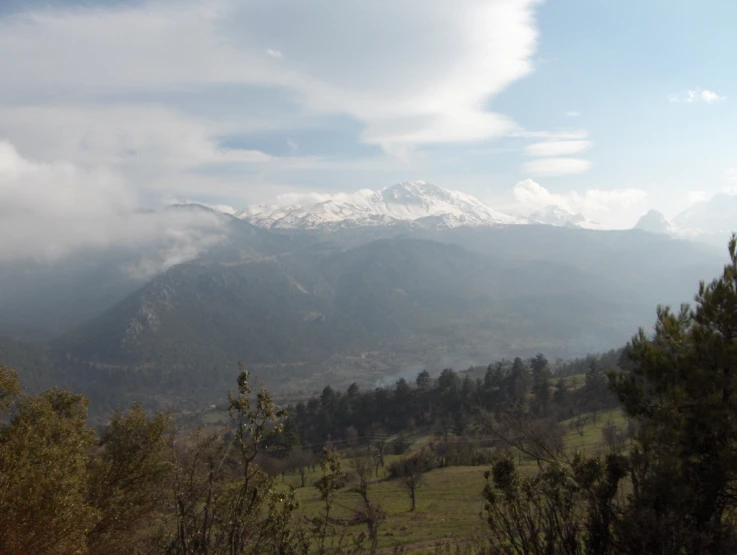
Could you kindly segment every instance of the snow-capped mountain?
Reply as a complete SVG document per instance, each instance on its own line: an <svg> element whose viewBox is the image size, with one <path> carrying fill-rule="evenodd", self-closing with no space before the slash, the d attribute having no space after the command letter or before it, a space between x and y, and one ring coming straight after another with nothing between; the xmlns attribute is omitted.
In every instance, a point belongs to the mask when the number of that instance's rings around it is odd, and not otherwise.
<svg viewBox="0 0 737 555"><path fill-rule="evenodd" d="M640 218L634 228L653 233L667 234L675 238L699 241L723 246L732 232L737 230L737 196L724 193L719 193L709 200L696 203L675 216L672 221L667 220L658 210L651 210Z"/></svg>
<svg viewBox="0 0 737 555"><path fill-rule="evenodd" d="M527 218L530 222L534 223L565 227L570 227L586 229L601 230L606 228L600 224L590 221L582 213L573 213L555 205L545 207L530 214Z"/></svg>
<svg viewBox="0 0 737 555"><path fill-rule="evenodd" d="M236 213L236 217L263 228L284 229L327 230L351 227L384 226L400 223L408 223L417 227L450 228L465 226L493 226L526 223L525 220L496 211L474 197L457 191L450 191L423 181L402 182L376 191L364 190L348 195L337 195L324 201L301 205L282 206L262 205L248 207Z"/></svg>
<svg viewBox="0 0 737 555"><path fill-rule="evenodd" d="M737 231L737 194L719 193L708 200L696 203L675 216L673 220L674 235L684 238L705 242L724 247L733 232Z"/></svg>
<svg viewBox="0 0 737 555"><path fill-rule="evenodd" d="M709 234L720 233L727 234L737 230L737 195L720 193L708 200L696 203L674 217L673 222L680 229L687 229Z"/></svg>
<svg viewBox="0 0 737 555"><path fill-rule="evenodd" d="M672 235L678 235L680 234L676 226L669 222L662 213L656 210L652 209L640 218L633 228L652 233L656 233Z"/></svg>

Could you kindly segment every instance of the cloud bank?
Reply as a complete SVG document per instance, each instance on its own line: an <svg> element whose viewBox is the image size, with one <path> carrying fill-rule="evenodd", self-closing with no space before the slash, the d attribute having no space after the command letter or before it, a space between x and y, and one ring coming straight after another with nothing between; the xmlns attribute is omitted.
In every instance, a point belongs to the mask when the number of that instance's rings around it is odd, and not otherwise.
<svg viewBox="0 0 737 555"><path fill-rule="evenodd" d="M522 168L525 173L536 176L541 176L550 177L584 173L589 170L592 165L590 161L578 158L554 157L552 158L544 158L524 163Z"/></svg>
<svg viewBox="0 0 737 555"><path fill-rule="evenodd" d="M573 213L581 213L591 220L612 228L628 228L633 225L646 206L647 194L644 190L630 188L609 190L589 189L581 193L574 191L562 194L554 193L531 179L527 179L516 184L513 189L513 195L516 201L528 212L550 206L556 206Z"/></svg>
<svg viewBox="0 0 737 555"><path fill-rule="evenodd" d="M593 143L589 141L577 140L572 140L568 141L552 141L538 142L527 146L525 150L527 155L539 157L556 157L573 155L586 151L591 148Z"/></svg>
<svg viewBox="0 0 737 555"><path fill-rule="evenodd" d="M65 162L43 163L27 159L9 142L0 140L0 253L0 262L29 259L52 262L80 249L116 246L140 252L141 261L129 269L140 277L156 273L178 263L194 258L204 249L224 239L223 221L214 214L177 211L157 213L139 211L139 200L133 188L118 176L104 169L83 169Z"/></svg>
<svg viewBox="0 0 737 555"><path fill-rule="evenodd" d="M182 0L168 2L149 0L126 7L38 11L0 21L0 51L15 53L0 59L0 73L12 77L1 95L18 99L23 95L51 89L62 97L77 98L94 93L98 99L112 93L164 90L182 87L204 87L231 84L284 89L308 114L347 115L366 125L360 140L399 154L423 144L471 141L498 136L518 127L512 120L485 108L488 101L515 81L531 72L537 37L533 12L538 0L461 0L451 3L441 0L377 1L358 5L338 0L324 0L306 3L299 0L256 0L245 3L228 0L201 4Z"/></svg>

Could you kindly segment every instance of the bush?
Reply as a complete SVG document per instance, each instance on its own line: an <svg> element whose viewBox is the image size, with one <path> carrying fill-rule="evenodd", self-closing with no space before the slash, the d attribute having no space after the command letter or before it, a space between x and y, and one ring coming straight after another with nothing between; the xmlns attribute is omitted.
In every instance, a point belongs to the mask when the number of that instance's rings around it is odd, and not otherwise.
<svg viewBox="0 0 737 555"><path fill-rule="evenodd" d="M398 438L389 443L389 452L395 455L402 455L407 452L411 445L411 443L408 439L401 434Z"/></svg>
<svg viewBox="0 0 737 555"><path fill-rule="evenodd" d="M424 449L419 452L411 456L393 462L389 467L389 478L395 478L404 477L411 473L418 474L426 473L438 467L437 460L431 451Z"/></svg>
<svg viewBox="0 0 737 555"><path fill-rule="evenodd" d="M438 467L463 466L473 466L490 465L495 460L490 449L482 448L477 441L465 438L447 438L430 444L430 449L436 457Z"/></svg>

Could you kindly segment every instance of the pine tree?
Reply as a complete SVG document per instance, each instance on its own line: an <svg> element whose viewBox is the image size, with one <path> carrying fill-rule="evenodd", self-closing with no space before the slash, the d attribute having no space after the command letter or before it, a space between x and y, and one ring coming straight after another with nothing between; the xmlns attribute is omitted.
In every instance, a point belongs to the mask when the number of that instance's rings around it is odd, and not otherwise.
<svg viewBox="0 0 737 555"><path fill-rule="evenodd" d="M628 416L642 424L631 457L633 490L632 501L621 524L620 537L624 539L630 552L649 553L734 553L737 549L737 539L733 522L737 501L734 493L737 486L737 241L734 236L729 245L730 263L725 266L722 276L708 284L701 282L694 310L684 305L677 314L666 308L659 308L654 337L649 338L642 329L626 348L632 370L610 375L610 385L624 406Z"/></svg>
<svg viewBox="0 0 737 555"><path fill-rule="evenodd" d="M418 375L416 379L416 383L418 388L422 391L426 391L432 388L432 378L427 370L422 370Z"/></svg>
<svg viewBox="0 0 737 555"><path fill-rule="evenodd" d="M531 385L531 378L529 370L520 357L514 359L511 370L505 381L505 390L507 399L513 407L521 410L526 406L527 396L530 391Z"/></svg>
<svg viewBox="0 0 737 555"><path fill-rule="evenodd" d="M542 404L548 403L551 398L551 390L550 381L551 375L548 362L544 355L539 354L530 360L530 365L532 372L533 386L532 390L535 395L538 402Z"/></svg>

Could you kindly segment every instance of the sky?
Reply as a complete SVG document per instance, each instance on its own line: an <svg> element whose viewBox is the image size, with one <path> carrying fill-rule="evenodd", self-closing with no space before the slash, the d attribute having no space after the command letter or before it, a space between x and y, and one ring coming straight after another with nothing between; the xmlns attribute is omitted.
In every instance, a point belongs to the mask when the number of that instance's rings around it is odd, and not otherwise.
<svg viewBox="0 0 737 555"><path fill-rule="evenodd" d="M473 195L497 209L520 213L554 204L614 228L629 228L651 207L671 217L693 203L737 187L737 3L732 0L546 0L209 0L2 0L0 8L0 234L23 224L31 235L32 221L57 222L46 231L59 235L73 222L87 222L71 240L44 247L60 254L82 238L93 243L118 237L126 225L119 215L178 202L198 202L227 208L387 186L403 180L422 180ZM117 222L107 239L86 236L105 221ZM49 238L39 237L27 247L41 247Z"/></svg>

